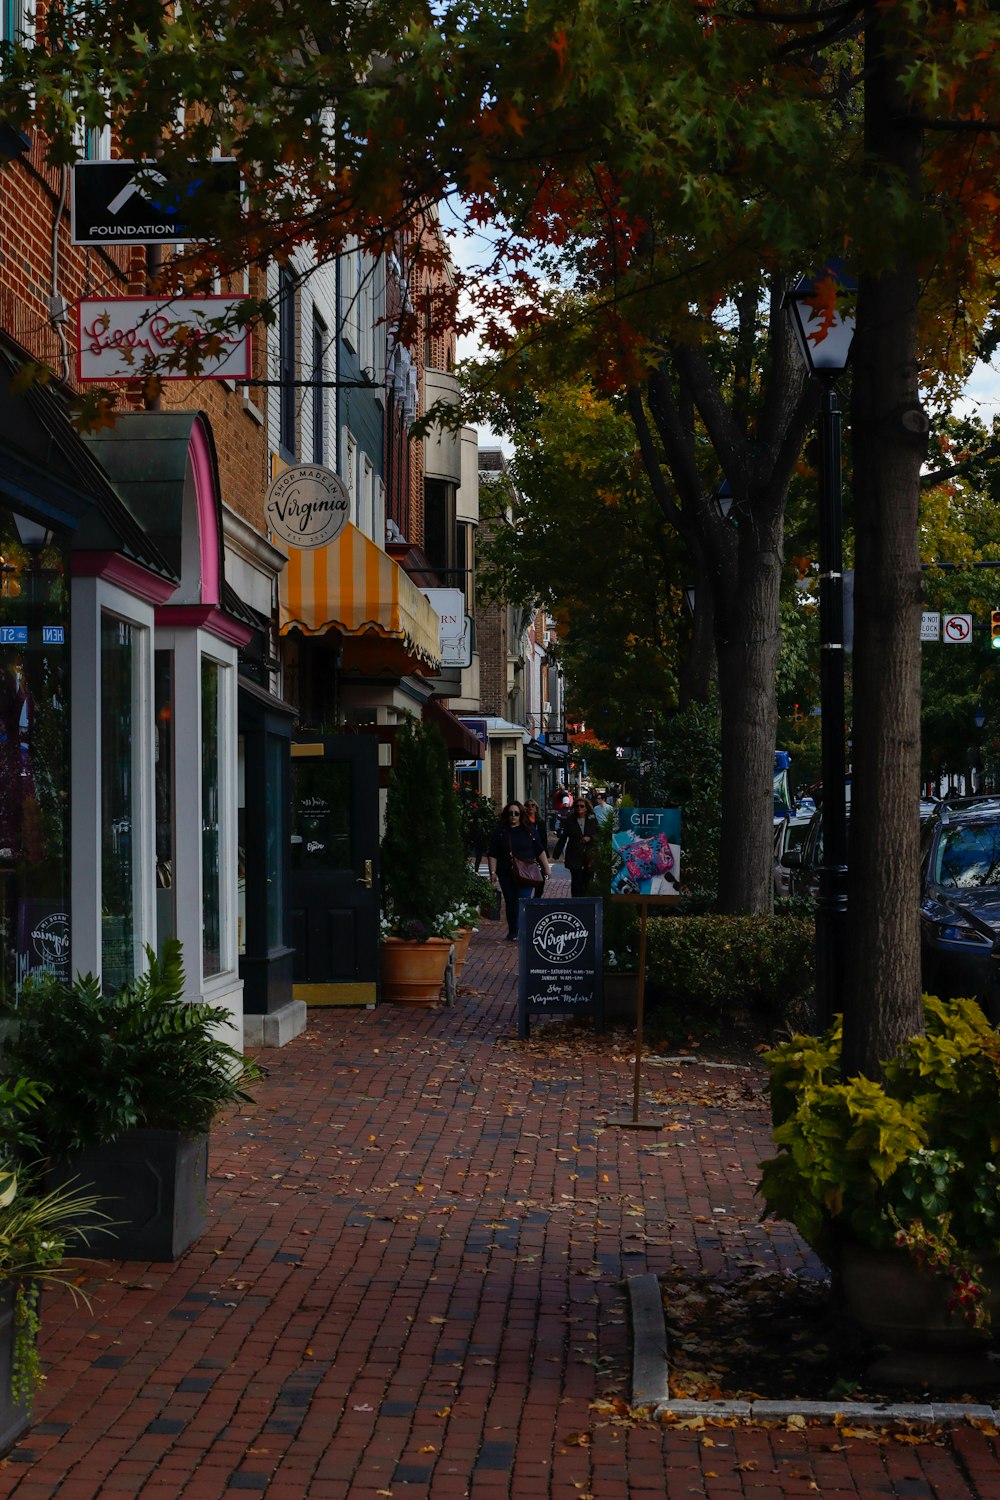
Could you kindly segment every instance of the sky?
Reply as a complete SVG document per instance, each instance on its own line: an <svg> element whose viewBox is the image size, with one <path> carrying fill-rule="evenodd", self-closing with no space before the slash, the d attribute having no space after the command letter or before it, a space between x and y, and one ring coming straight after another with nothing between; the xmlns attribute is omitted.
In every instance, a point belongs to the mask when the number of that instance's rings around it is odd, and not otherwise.
<svg viewBox="0 0 1000 1500"><path fill-rule="evenodd" d="M989 430L993 419L1000 414L1000 354L992 364L979 363L975 368L962 397L955 405L956 416L978 415ZM454 212L449 202L442 208L441 221L446 233L450 231L449 242L453 259L460 268L467 269L488 257L494 243L487 229L478 231L469 237L465 234L463 222ZM475 334L462 336L458 341L457 356L460 361L476 357L481 347ZM512 448L507 438L494 433L481 425L478 429L480 447L500 446L509 454Z"/></svg>

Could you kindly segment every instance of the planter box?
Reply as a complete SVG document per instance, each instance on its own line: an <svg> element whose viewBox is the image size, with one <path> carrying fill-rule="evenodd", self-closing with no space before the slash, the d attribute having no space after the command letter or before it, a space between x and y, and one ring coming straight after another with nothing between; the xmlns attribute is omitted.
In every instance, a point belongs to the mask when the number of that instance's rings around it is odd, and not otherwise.
<svg viewBox="0 0 1000 1500"><path fill-rule="evenodd" d="M0 1455L5 1454L30 1424L32 1413L30 1403L13 1403L10 1387L13 1358L15 1288L8 1282L0 1290Z"/></svg>
<svg viewBox="0 0 1000 1500"><path fill-rule="evenodd" d="M639 977L637 972L606 970L603 976L604 1014L605 1024L635 1024L637 1020L638 988Z"/></svg>
<svg viewBox="0 0 1000 1500"><path fill-rule="evenodd" d="M175 1131L142 1128L129 1131L113 1142L89 1148L53 1166L49 1176L53 1185L74 1179L81 1188L90 1187L101 1200L100 1207L116 1223L108 1232L91 1233L89 1247L76 1246L86 1254L118 1260L170 1261L178 1258L204 1231L207 1219L207 1175L208 1135L191 1137Z"/></svg>

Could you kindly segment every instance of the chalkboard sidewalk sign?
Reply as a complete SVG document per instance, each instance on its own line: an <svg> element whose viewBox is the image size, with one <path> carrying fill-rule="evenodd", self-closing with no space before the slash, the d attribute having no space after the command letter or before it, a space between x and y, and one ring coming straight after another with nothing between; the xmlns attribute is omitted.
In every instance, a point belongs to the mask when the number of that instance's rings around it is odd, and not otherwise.
<svg viewBox="0 0 1000 1500"><path fill-rule="evenodd" d="M604 1030L602 903L600 899L571 898L525 901L521 903L519 941L519 985L518 1036L527 1039L532 1017L549 1014L593 1015L597 1031Z"/></svg>

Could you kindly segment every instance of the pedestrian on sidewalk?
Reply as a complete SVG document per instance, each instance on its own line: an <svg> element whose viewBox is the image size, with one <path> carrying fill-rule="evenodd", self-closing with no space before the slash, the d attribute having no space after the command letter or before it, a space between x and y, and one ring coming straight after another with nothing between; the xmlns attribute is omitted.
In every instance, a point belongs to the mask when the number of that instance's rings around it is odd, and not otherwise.
<svg viewBox="0 0 1000 1500"><path fill-rule="evenodd" d="M613 809L607 799L607 794L603 790L596 792L593 808L594 815L602 828L609 819L613 817Z"/></svg>
<svg viewBox="0 0 1000 1500"><path fill-rule="evenodd" d="M559 860L565 850L565 864L571 874L571 897L585 897L593 877L597 842L600 836L600 826L589 801L582 796L577 798L573 809L564 820L553 854L554 859Z"/></svg>
<svg viewBox="0 0 1000 1500"><path fill-rule="evenodd" d="M518 933L520 901L532 895L535 882L519 883L514 864L515 860L537 865L546 877L551 873L548 856L528 827L521 803L512 800L504 807L487 851L487 863L491 882L498 885L503 895L508 927L507 940L516 940Z"/></svg>
<svg viewBox="0 0 1000 1500"><path fill-rule="evenodd" d="M542 813L538 803L532 800L528 800L523 803L526 825L536 844L537 856L540 862L542 853L548 854L548 838ZM544 893L545 881L544 872L542 880L533 887L533 895L534 899L540 899Z"/></svg>

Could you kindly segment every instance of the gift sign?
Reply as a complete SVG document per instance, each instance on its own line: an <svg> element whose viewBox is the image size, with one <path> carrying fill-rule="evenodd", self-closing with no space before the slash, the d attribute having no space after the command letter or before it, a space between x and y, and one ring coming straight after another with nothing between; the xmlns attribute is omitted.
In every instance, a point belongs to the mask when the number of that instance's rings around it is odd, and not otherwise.
<svg viewBox="0 0 1000 1500"><path fill-rule="evenodd" d="M657 809L621 807L615 809L612 849L611 891L613 896L676 896L679 890L681 846L681 809Z"/></svg>

